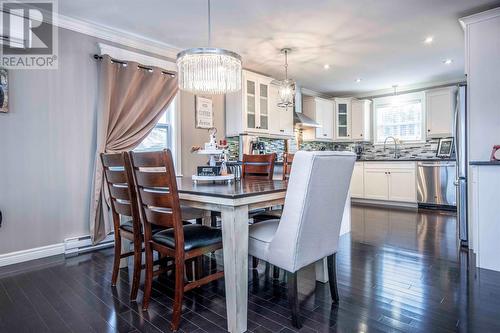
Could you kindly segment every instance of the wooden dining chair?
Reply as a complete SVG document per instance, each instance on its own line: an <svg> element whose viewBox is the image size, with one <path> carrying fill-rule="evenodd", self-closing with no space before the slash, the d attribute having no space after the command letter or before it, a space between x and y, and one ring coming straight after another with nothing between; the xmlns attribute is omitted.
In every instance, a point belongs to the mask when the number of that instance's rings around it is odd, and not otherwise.
<svg viewBox="0 0 500 333"><path fill-rule="evenodd" d="M272 154L252 155L244 154L242 161L242 178L250 178L273 179L275 159L277 154L273 153Z"/></svg>
<svg viewBox="0 0 500 333"><path fill-rule="evenodd" d="M114 246L114 258L112 276L112 286L116 286L120 263L120 259L134 256L133 276L130 299L136 300L139 287L141 268L142 270L142 245L143 239L142 235L140 217L137 202L137 196L132 174L125 167L127 156L121 153L101 153L101 159L104 171L104 175L110 197L110 202L113 220L115 245ZM122 238L132 241L133 246L133 250L125 253L121 253ZM125 218L125 222L121 223L120 219L120 215Z"/></svg>
<svg viewBox="0 0 500 333"><path fill-rule="evenodd" d="M153 250L157 251L163 256L173 258L175 265L175 292L172 323L170 328L174 331L178 330L180 324L182 304L184 292L203 285L220 278L225 274L221 271L214 273L187 283L184 280L184 270L186 261L191 260L222 248L222 235L221 230L198 224L183 225L181 218L181 208L178 194L176 177L170 149L158 152L130 152L130 162L126 167L133 172L138 194L139 204L143 219L146 254L146 278L143 305L144 312L148 309L152 289L153 267ZM154 226L160 226L168 229L155 233L151 232Z"/></svg>
<svg viewBox="0 0 500 333"><path fill-rule="evenodd" d="M253 219L254 223L256 223L267 220L274 219L280 219L282 214L282 209L275 209L273 210L266 210L262 212L259 212L251 216ZM283 163L283 172L282 179L286 181L290 176L294 154L289 153L285 153L283 157L284 158Z"/></svg>
<svg viewBox="0 0 500 333"><path fill-rule="evenodd" d="M297 285L297 272L302 268L327 257L331 297L334 302L339 302L339 297L337 288L335 263L340 233L341 224L356 156L350 152L311 152L299 151L294 158L294 167L290 177L281 220L270 220L250 225L249 233L249 254L282 269L287 272L288 285L288 296L292 312L292 322L294 327L300 328L299 307Z"/></svg>

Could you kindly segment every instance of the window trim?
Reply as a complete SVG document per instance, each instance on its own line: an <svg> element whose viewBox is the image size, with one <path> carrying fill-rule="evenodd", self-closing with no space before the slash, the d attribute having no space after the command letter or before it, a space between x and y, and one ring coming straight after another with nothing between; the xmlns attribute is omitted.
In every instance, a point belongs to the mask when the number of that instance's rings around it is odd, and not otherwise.
<svg viewBox="0 0 500 333"><path fill-rule="evenodd" d="M156 128L163 128L167 129L167 140L166 144L167 148L171 150L174 162L175 171L177 176L182 176L181 160L181 140L180 125L181 127L180 118L180 114L181 110L180 103L180 93L178 92L172 101L174 107L172 111L168 112L168 110L172 104L163 112L167 112L167 123L156 123L153 129ZM147 149L142 151L148 151Z"/></svg>
<svg viewBox="0 0 500 333"><path fill-rule="evenodd" d="M400 144L404 146L407 145L422 144L426 142L426 124L427 120L426 115L426 110L425 91L420 91L422 92L418 92L403 94L398 94L397 97L400 102L420 101L421 105L422 113L422 119L420 129L421 127L422 139L420 140L400 140ZM373 146L383 146L384 143L377 141L377 109L381 107L387 106L392 104L394 96L385 96L387 97L373 98L373 120L372 124L373 142Z"/></svg>

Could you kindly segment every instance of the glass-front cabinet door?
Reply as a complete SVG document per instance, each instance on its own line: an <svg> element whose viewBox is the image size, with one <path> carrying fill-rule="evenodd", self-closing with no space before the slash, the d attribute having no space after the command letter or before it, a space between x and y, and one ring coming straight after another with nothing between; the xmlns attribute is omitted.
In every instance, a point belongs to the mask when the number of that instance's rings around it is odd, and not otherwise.
<svg viewBox="0 0 500 333"><path fill-rule="evenodd" d="M256 81L250 79L246 79L245 82L246 87L245 88L246 94L245 98L246 98L246 126L249 130L257 128L257 121L256 116L257 112L256 103L257 99L256 88Z"/></svg>
<svg viewBox="0 0 500 333"><path fill-rule="evenodd" d="M246 125L245 131L258 133L263 132L269 132L269 119L270 99L269 92L271 79L257 74L245 72L244 75L245 88L244 95L244 101L245 105L244 110L244 118Z"/></svg>
<svg viewBox="0 0 500 333"><path fill-rule="evenodd" d="M268 130L269 128L269 120L268 122L269 116L269 85L267 84L259 83L259 110L260 124L257 128L263 130Z"/></svg>
<svg viewBox="0 0 500 333"><path fill-rule="evenodd" d="M350 122L351 124L350 117L351 101L347 99L336 99L336 113L335 125L336 123L335 129L336 127L335 133L336 139L350 139Z"/></svg>

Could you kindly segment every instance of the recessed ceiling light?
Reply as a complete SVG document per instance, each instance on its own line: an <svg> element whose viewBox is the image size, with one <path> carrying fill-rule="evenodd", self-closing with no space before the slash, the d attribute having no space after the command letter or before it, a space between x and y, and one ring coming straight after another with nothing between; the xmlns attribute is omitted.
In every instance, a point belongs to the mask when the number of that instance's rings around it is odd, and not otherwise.
<svg viewBox="0 0 500 333"><path fill-rule="evenodd" d="M431 44L433 41L433 36L429 36L425 38L424 43L427 44Z"/></svg>
<svg viewBox="0 0 500 333"><path fill-rule="evenodd" d="M355 81L356 83L360 83L361 82L361 78L357 78Z"/></svg>
<svg viewBox="0 0 500 333"><path fill-rule="evenodd" d="M447 65L449 65L454 61L451 59L446 59L442 61L444 62L443 63Z"/></svg>
<svg viewBox="0 0 500 333"><path fill-rule="evenodd" d="M325 70L330 68L330 65L329 64L325 64L323 67Z"/></svg>

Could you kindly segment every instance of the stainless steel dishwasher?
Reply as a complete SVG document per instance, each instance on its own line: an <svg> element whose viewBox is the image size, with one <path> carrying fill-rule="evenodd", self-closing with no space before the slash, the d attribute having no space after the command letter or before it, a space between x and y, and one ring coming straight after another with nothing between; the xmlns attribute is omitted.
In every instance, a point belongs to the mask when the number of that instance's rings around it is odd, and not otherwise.
<svg viewBox="0 0 500 333"><path fill-rule="evenodd" d="M420 207L452 209L456 209L456 187L453 185L456 178L456 163L453 161L430 161L426 162L422 161L417 163L417 200Z"/></svg>

